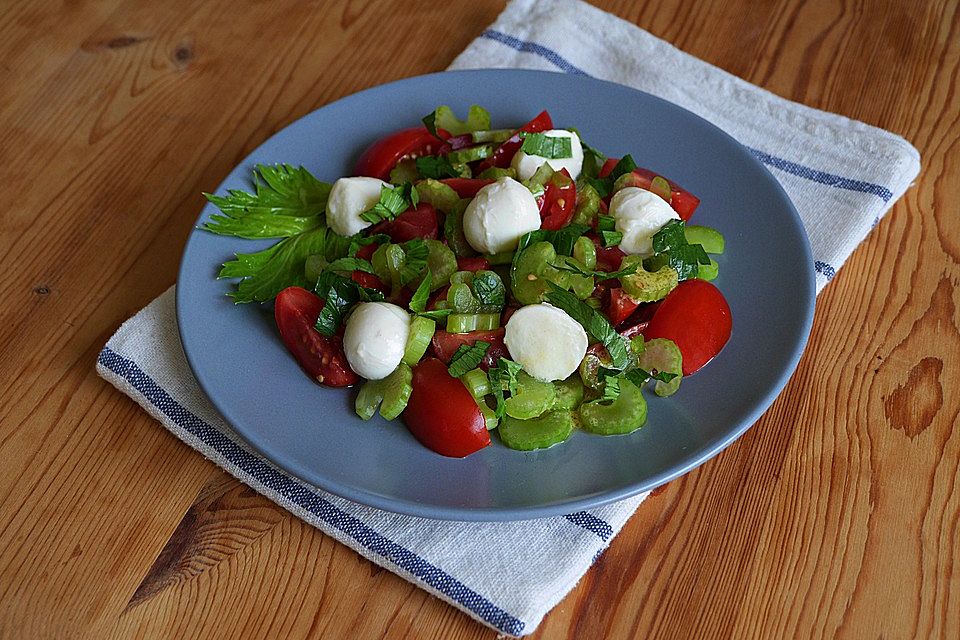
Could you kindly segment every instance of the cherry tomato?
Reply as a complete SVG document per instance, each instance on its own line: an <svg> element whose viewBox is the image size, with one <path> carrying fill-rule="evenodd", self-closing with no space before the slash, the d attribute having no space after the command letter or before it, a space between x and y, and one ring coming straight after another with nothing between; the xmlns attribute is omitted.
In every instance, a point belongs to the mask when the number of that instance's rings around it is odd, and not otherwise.
<svg viewBox="0 0 960 640"><path fill-rule="evenodd" d="M371 233L383 233L389 236L393 242L398 243L405 242L416 238L435 239L439 236L439 227L436 210L433 206L425 202L421 202L416 209L409 209L391 221L380 223L371 229Z"/></svg>
<svg viewBox="0 0 960 640"><path fill-rule="evenodd" d="M458 257L457 260L458 271L469 271L473 272L490 269L490 263L486 258L480 257Z"/></svg>
<svg viewBox="0 0 960 640"><path fill-rule="evenodd" d="M343 349L342 338L337 335L326 337L313 328L325 302L314 294L300 287L289 287L278 294L275 301L275 319L284 344L304 370L313 378L323 384L335 387L346 386L358 382L359 378L349 367Z"/></svg>
<svg viewBox="0 0 960 640"><path fill-rule="evenodd" d="M588 237L594 242L597 254L597 269L605 271L615 271L619 270L622 261L626 254L617 246L608 247L603 247L602 243L599 238L592 234Z"/></svg>
<svg viewBox="0 0 960 640"><path fill-rule="evenodd" d="M698 370L718 354L730 337L732 326L732 319L729 305L719 290L709 282L698 279L690 279L680 283L660 304L643 333L645 338L667 338L673 340L681 350L683 361L683 375L688 375Z"/></svg>
<svg viewBox="0 0 960 640"><path fill-rule="evenodd" d="M549 230L557 230L568 224L574 214L576 201L576 184L570 177L568 171L564 168L559 173L554 175L547 184L540 204L541 228Z"/></svg>
<svg viewBox="0 0 960 640"><path fill-rule="evenodd" d="M403 414L403 419L411 433L425 446L439 454L451 457L462 458L489 445L491 441L484 419L476 402L462 382L450 376L446 365L436 358L426 358L413 368L412 386L413 390Z"/></svg>
<svg viewBox="0 0 960 640"><path fill-rule="evenodd" d="M659 306L659 302L640 304L629 316L616 327L618 333L627 338L632 338L643 333L649 324L649 322Z"/></svg>
<svg viewBox="0 0 960 640"><path fill-rule="evenodd" d="M369 243L371 244L364 245L359 248L356 253L356 257L362 259L369 261L372 257L379 245L378 243Z"/></svg>
<svg viewBox="0 0 960 640"><path fill-rule="evenodd" d="M363 271L355 270L351 274L351 279L364 287L381 291L385 295L389 294L390 289L378 276Z"/></svg>
<svg viewBox="0 0 960 640"><path fill-rule="evenodd" d="M365 150L359 159L354 170L354 175L374 177L388 181L390 172L401 159L408 157L417 157L435 154L445 143L437 137L429 133L425 127L416 127L398 131L378 140Z"/></svg>
<svg viewBox="0 0 960 640"><path fill-rule="evenodd" d="M510 357L504 342L505 331L504 326L494 330L477 330L462 334L450 333L444 330L437 330L434 334L432 341L433 352L443 362L448 363L458 348L463 345L473 345L476 341L481 340L490 344L486 354L479 367L485 371L496 364L500 357Z"/></svg>
<svg viewBox="0 0 960 640"><path fill-rule="evenodd" d="M516 152L522 145L522 141L519 135L520 131L530 133L546 131L553 128L552 119L547 111L543 111L537 116L514 132L512 136L498 147L491 156L481 162L479 166L480 171L490 167L499 167L503 168L509 166Z"/></svg>
<svg viewBox="0 0 960 640"><path fill-rule="evenodd" d="M670 205L685 222L691 218L700 201L697 197L674 182L667 180L671 188ZM647 169L637 168L632 172L641 179L641 187L648 188L653 180L658 174ZM598 174L602 178L608 176L619 160L614 158L608 158Z"/></svg>
<svg viewBox="0 0 960 640"><path fill-rule="evenodd" d="M619 287L611 288L609 292L610 296L608 304L606 308L606 313L611 324L616 326L628 318L638 306L638 303L634 301Z"/></svg>
<svg viewBox="0 0 960 640"><path fill-rule="evenodd" d="M440 181L451 188L457 193L460 198L473 198L481 188L495 181L491 179L467 178L447 178Z"/></svg>

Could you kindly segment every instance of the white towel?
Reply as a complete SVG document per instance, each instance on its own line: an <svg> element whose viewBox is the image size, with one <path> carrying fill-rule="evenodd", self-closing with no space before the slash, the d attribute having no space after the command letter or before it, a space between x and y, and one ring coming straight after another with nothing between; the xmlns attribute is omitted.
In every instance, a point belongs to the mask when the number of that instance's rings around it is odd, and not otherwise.
<svg viewBox="0 0 960 640"><path fill-rule="evenodd" d="M130 396L176 436L246 484L374 562L404 577L500 632L516 636L532 633L542 619L572 588L625 523L645 495L596 509L543 520L503 523L470 523L435 521L388 513L346 501L288 476L250 450L216 412L200 390L186 362L178 338L172 288L123 325L99 355L97 367L102 376ZM786 101L684 53L631 24L576 0L514 0L494 23L457 58L451 68L526 67L592 75L645 90L694 111L734 136L771 168L797 206L812 242L819 291L878 220L902 194L919 171L919 154L909 143L892 133Z"/></svg>

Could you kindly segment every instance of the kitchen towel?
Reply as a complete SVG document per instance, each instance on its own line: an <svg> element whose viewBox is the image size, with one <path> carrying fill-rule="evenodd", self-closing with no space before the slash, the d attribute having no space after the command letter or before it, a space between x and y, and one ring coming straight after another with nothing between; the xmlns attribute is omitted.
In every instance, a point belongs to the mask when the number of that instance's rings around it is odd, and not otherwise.
<svg viewBox="0 0 960 640"><path fill-rule="evenodd" d="M98 356L97 372L141 405L176 436L249 486L374 562L404 577L501 633L518 637L532 632L542 619L574 586L643 500L643 495L592 510L532 521L493 523L436 521L394 514L353 503L296 480L254 453L228 426L203 395L184 358L177 331L173 287L120 327ZM919 154L907 141L893 134L849 119L789 102L684 53L631 24L577 0L513 0L492 25L455 60L451 68L522 67L593 76L642 89L691 110L733 135L770 168L797 206L812 244L818 291L831 279L849 254L906 189L919 171Z"/></svg>

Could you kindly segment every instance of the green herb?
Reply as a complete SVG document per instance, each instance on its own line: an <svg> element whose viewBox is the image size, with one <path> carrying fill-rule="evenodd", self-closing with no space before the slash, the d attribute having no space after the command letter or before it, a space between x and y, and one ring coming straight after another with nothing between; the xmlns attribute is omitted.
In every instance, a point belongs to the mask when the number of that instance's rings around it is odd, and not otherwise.
<svg viewBox="0 0 960 640"><path fill-rule="evenodd" d="M496 366L489 369L488 374L493 395L496 397L496 406L495 413L498 418L502 418L505 411L505 402L504 391L508 391L512 394L516 394L518 382L517 377L521 370L520 364L506 358L500 357Z"/></svg>
<svg viewBox="0 0 960 640"><path fill-rule="evenodd" d="M399 282L401 286L408 284L420 277L420 276L427 267L427 261L429 254L429 249L426 243L423 239L413 239L400 245L404 253L404 259L399 270Z"/></svg>
<svg viewBox="0 0 960 640"><path fill-rule="evenodd" d="M450 315L454 311L451 309L437 309L428 311L426 308L432 286L432 275L428 269L425 276L417 288L412 297L409 304L409 309L416 315L429 318L436 320Z"/></svg>
<svg viewBox="0 0 960 640"><path fill-rule="evenodd" d="M567 137L553 136L549 136L543 133L536 133L520 132L520 136L523 140L521 150L527 154L550 159L568 158L572 157L572 149L571 138Z"/></svg>
<svg viewBox="0 0 960 640"><path fill-rule="evenodd" d="M580 300L573 294L563 289L551 281L546 280L549 290L546 295L548 302L562 310L582 325L587 332L602 343L610 356L613 367L619 370L624 370L629 366L630 360L624 338L617 333L603 314Z"/></svg>
<svg viewBox="0 0 960 640"><path fill-rule="evenodd" d="M473 292L480 305L487 307L494 307L501 310L505 303L506 293L504 285L499 275L492 271L483 270L478 272L473 276L472 286Z"/></svg>
<svg viewBox="0 0 960 640"><path fill-rule="evenodd" d="M385 220L392 220L411 206L416 207L419 201L419 196L414 186L409 182L396 187L381 186L380 200L370 209L360 214L361 218L367 222L376 223Z"/></svg>
<svg viewBox="0 0 960 640"><path fill-rule="evenodd" d="M622 232L616 231L609 231L605 230L599 232L602 243L605 248L607 248L619 245L623 238Z"/></svg>
<svg viewBox="0 0 960 640"><path fill-rule="evenodd" d="M637 166L631 155L627 154L620 159L609 174L604 178L595 178L587 180L597 191L603 198L609 196L612 191L616 179L625 174L632 172Z"/></svg>
<svg viewBox="0 0 960 640"><path fill-rule="evenodd" d="M361 271L367 273L374 274L375 272L370 262L366 260L354 257L345 257L334 260L324 268L327 270L337 272L344 272Z"/></svg>
<svg viewBox="0 0 960 640"><path fill-rule="evenodd" d="M614 231L616 219L612 216L608 215L599 215L597 221L597 231Z"/></svg>
<svg viewBox="0 0 960 640"><path fill-rule="evenodd" d="M353 305L359 302L379 301L384 299L383 294L375 289L369 289L360 285L351 279L337 274L331 270L325 270L320 276L315 288L317 295L324 299L325 303L320 313L315 326L320 333L328 337L335 334L345 315Z"/></svg>
<svg viewBox="0 0 960 640"><path fill-rule="evenodd" d="M583 163L580 176L585 180L597 178L599 172L606 160L606 156L601 152L585 143L578 131L574 130L580 139L584 157Z"/></svg>
<svg viewBox="0 0 960 640"><path fill-rule="evenodd" d="M699 269L699 264L710 265L710 260L701 244L688 244L684 230L684 222L680 220L671 220L665 225L653 236L652 245L656 255L666 255L669 265L677 271L680 281L697 277Z"/></svg>
<svg viewBox="0 0 960 640"><path fill-rule="evenodd" d="M588 225L571 224L555 231L541 229L526 233L521 238L515 255L519 255L521 251L532 244L542 241L550 242L554 247L557 253L561 255L572 255L573 246L577 238L583 235L591 229Z"/></svg>
<svg viewBox="0 0 960 640"><path fill-rule="evenodd" d="M424 178L437 179L456 177L460 177L460 172L455 168L445 156L425 156L416 158L415 162L418 173Z"/></svg>
<svg viewBox="0 0 960 640"><path fill-rule="evenodd" d="M463 121L457 119L450 106L443 105L438 107L422 119L423 123L431 134L436 136L438 129L443 129L452 136L456 136L477 131L490 130L490 117L488 112L478 105L470 105L467 120Z"/></svg>
<svg viewBox="0 0 960 640"><path fill-rule="evenodd" d="M367 236L363 236L359 233L347 239L349 240L346 251L346 255L350 257L354 257L361 247L373 244L381 244L391 241L390 235L382 234L374 234ZM330 235L340 237L335 234Z"/></svg>
<svg viewBox="0 0 960 640"><path fill-rule="evenodd" d="M478 340L472 345L461 345L454 353L448 366L448 373L453 377L457 378L478 367L490 346L488 342Z"/></svg>
<svg viewBox="0 0 960 640"><path fill-rule="evenodd" d="M605 280L617 278L635 273L641 267L640 263L633 264L613 272L609 272L587 269L581 266L576 260L565 259L556 261L553 266L559 269L576 273L586 277L594 277L600 280Z"/></svg>
<svg viewBox="0 0 960 640"><path fill-rule="evenodd" d="M228 190L228 196L219 196L208 193L202 194L224 215L213 215L200 228L217 234L246 238L289 237L322 226L328 197L332 185L319 181L304 168L283 164L272 166L257 164L254 170L253 179L254 193L248 193L241 190Z"/></svg>
<svg viewBox="0 0 960 640"><path fill-rule="evenodd" d="M620 378L613 376L604 377L604 384L602 392L602 396L597 400L601 402L614 401L618 399L620 395Z"/></svg>

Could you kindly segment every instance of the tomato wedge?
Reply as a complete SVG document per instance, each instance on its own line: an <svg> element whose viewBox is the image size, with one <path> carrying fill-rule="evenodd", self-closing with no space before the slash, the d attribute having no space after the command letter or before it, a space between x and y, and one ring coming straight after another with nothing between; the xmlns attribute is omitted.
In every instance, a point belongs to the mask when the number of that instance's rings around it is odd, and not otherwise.
<svg viewBox="0 0 960 640"><path fill-rule="evenodd" d="M597 254L597 267L598 269L610 272L619 270L622 261L626 254L618 246L604 247L599 238L591 234L589 237L594 243Z"/></svg>
<svg viewBox="0 0 960 640"><path fill-rule="evenodd" d="M480 163L479 167L480 171L490 167L508 167L517 151L522 145L522 141L519 135L520 131L530 133L546 131L553 128L552 119L548 112L544 110L530 121L515 131L513 135L496 149L492 155Z"/></svg>
<svg viewBox="0 0 960 640"><path fill-rule="evenodd" d="M435 358L426 358L413 368L412 392L402 416L409 430L420 443L443 456L462 458L489 445L491 441L484 418L475 400L461 381L450 376L444 363Z"/></svg>
<svg viewBox="0 0 960 640"><path fill-rule="evenodd" d="M669 179L667 181L671 188L671 196L670 203L672 207L684 221L690 220L701 199ZM648 188L653 180L658 174L650 170L638 167L632 172L640 179L641 187ZM614 158L608 158L598 174L602 178L608 176L619 160Z"/></svg>
<svg viewBox="0 0 960 640"><path fill-rule="evenodd" d="M697 278L681 282L660 304L647 326L642 332L646 339L667 338L674 341L681 351L683 360L683 375L688 375L698 370L717 355L729 339L732 328L732 319L729 305L719 290L709 282Z"/></svg>
<svg viewBox="0 0 960 640"><path fill-rule="evenodd" d="M406 157L417 157L435 154L445 143L437 137L433 135L424 127L414 127L395 132L375 142L363 152L354 168L354 175L373 177L388 181L390 172L400 160Z"/></svg>
<svg viewBox="0 0 960 640"><path fill-rule="evenodd" d="M458 271L469 271L473 272L490 269L489 261L485 258L481 257L457 257L457 265Z"/></svg>
<svg viewBox="0 0 960 640"><path fill-rule="evenodd" d="M405 242L416 238L435 239L439 236L439 227L436 210L433 206L425 202L420 202L417 208L407 210L391 221L382 223L371 229L370 233L383 233L389 236L393 242L398 243Z"/></svg>
<svg viewBox="0 0 960 640"><path fill-rule="evenodd" d="M342 338L337 335L327 337L319 333L314 327L325 302L320 297L300 287L289 287L278 294L275 301L275 319L284 344L304 370L317 381L328 386L338 387L350 385L359 381L359 377L349 367L343 349Z"/></svg>
<svg viewBox="0 0 960 640"><path fill-rule="evenodd" d="M620 287L610 288L610 297L606 312L610 322L614 326L618 325L629 317L637 307L638 303L631 299Z"/></svg>
<svg viewBox="0 0 960 640"><path fill-rule="evenodd" d="M494 182L492 179L468 178L447 178L440 181L451 188L457 193L460 198L471 198L475 196L479 190L485 186Z"/></svg>
<svg viewBox="0 0 960 640"><path fill-rule="evenodd" d="M547 184L540 204L541 228L549 230L558 230L570 222L574 213L576 201L576 184L570 177L568 171L564 168L552 177Z"/></svg>
<svg viewBox="0 0 960 640"><path fill-rule="evenodd" d="M473 345L476 341L481 340L490 344L486 354L479 366L485 371L496 364L500 357L510 357L504 342L505 329L501 327L494 330L478 330L465 333L450 333L444 330L437 330L432 339L433 353L442 361L448 364L458 348L463 345Z"/></svg>

